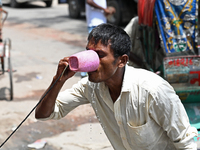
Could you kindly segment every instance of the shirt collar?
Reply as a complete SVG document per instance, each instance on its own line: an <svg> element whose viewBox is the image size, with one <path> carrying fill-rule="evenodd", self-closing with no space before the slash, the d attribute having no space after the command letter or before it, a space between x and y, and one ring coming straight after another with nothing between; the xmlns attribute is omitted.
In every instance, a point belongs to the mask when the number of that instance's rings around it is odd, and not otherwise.
<svg viewBox="0 0 200 150"><path fill-rule="evenodd" d="M130 70L131 67L127 65L125 67L125 71L123 79L122 88L121 92L126 92L130 91L131 87L130 80L134 80L132 79L133 77L133 75L131 71Z"/></svg>
<svg viewBox="0 0 200 150"><path fill-rule="evenodd" d="M133 76L132 72L130 70L131 67L127 65L125 67L125 71L122 84L122 88L121 92L126 92L130 91L131 87L130 80L132 80ZM107 87L106 86L104 82L99 82L101 83L97 83L97 87L100 91L104 91ZM105 92L101 92L103 93Z"/></svg>

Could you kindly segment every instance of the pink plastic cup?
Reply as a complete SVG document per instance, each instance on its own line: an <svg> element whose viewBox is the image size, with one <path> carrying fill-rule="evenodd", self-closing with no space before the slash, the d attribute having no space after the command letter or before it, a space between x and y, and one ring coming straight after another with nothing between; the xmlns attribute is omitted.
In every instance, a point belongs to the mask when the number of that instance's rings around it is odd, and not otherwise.
<svg viewBox="0 0 200 150"><path fill-rule="evenodd" d="M77 72L91 72L97 70L97 69L99 65L99 57L97 53L93 50L85 50L87 51L80 52L73 55L69 57L69 64L70 70Z"/></svg>

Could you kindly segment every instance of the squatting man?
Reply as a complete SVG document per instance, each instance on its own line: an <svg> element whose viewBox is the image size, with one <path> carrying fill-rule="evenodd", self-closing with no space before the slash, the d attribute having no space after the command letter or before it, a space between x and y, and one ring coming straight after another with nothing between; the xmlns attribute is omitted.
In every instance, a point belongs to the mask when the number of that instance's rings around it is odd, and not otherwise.
<svg viewBox="0 0 200 150"><path fill-rule="evenodd" d="M35 117L40 120L57 119L63 118L73 109L80 105L90 103L94 109L98 119L99 119L110 142L115 150L164 150L187 149L197 149L197 146L193 138L193 137L197 136L197 130L190 125L188 117L184 108L178 96L168 82L154 73L143 69L138 69L127 65L128 60L131 47L131 42L129 37L125 31L119 27L108 24L101 24L92 30L88 36L88 41L86 47L87 50L93 50L98 54L100 61L98 69L93 72L88 72L88 77L83 78L69 89L60 92L63 85L67 84L67 80L76 74L68 68L64 74L38 106L35 112ZM69 57L64 57L59 63L56 74L53 78L51 86L60 75L68 64Z"/></svg>

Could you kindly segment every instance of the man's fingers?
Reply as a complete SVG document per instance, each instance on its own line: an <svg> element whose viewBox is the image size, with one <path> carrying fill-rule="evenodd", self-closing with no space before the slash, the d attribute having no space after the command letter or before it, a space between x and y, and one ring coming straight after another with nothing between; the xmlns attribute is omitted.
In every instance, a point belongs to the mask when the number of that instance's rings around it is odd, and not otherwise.
<svg viewBox="0 0 200 150"><path fill-rule="evenodd" d="M63 65L68 66L68 62L69 58L67 57L64 58L59 61L60 66L61 65Z"/></svg>

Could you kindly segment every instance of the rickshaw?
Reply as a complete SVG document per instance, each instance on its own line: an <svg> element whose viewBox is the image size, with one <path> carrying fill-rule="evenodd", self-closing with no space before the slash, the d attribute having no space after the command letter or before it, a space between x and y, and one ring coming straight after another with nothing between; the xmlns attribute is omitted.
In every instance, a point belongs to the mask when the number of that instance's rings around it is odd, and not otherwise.
<svg viewBox="0 0 200 150"><path fill-rule="evenodd" d="M0 75L5 75L6 72L9 73L9 77L10 83L9 81L10 85L9 83L10 86L8 94L9 95L9 99L9 100L13 100L13 86L12 73L12 69L10 53L11 47L11 40L8 38L7 37L4 41L2 38L2 30L3 24L7 17L7 13L6 11L2 9L2 4L0 3L0 33L1 34L0 39L0 64L1 66L0 71ZM6 94L7 94L5 89L4 93L6 98L7 97L8 97ZM3 11L6 15L3 19ZM3 81L0 82L2 83ZM0 84L0 86L1 85L3 84Z"/></svg>
<svg viewBox="0 0 200 150"><path fill-rule="evenodd" d="M199 135L195 138L195 142L200 140L200 70L200 53L198 20L199 0L138 0L138 29L137 29L140 33L137 38L138 38L143 51L139 52L136 50L133 51L137 56L140 52L140 66L146 69L156 73L162 77L170 83L175 90L177 94L180 98L185 108L189 118L191 125L197 128Z"/></svg>
<svg viewBox="0 0 200 150"><path fill-rule="evenodd" d="M13 100L13 84L12 71L12 67L10 54L11 46L11 40L8 38L6 38L2 44L0 42L0 52L1 66L0 75L5 75L5 73L8 73L9 75L9 93L8 97L9 95L9 100ZM8 96L6 95L5 95L6 97Z"/></svg>

